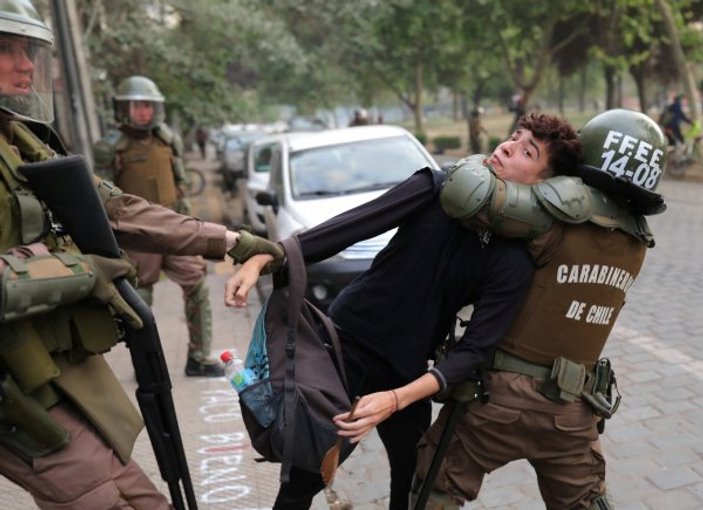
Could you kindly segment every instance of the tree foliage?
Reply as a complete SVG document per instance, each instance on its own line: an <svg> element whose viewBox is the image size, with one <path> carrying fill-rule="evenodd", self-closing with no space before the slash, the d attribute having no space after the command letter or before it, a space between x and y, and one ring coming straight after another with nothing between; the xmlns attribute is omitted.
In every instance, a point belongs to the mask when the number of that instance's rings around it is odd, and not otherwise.
<svg viewBox="0 0 703 510"><path fill-rule="evenodd" d="M665 83L677 74L672 65L670 41L652 0L537 1L503 0L204 0L76 0L84 41L89 54L94 89L103 114L108 117L112 92L122 78L139 73L153 78L165 94L169 111L189 122L257 121L276 116L275 105L290 104L305 112L341 104L373 105L390 93L415 114L416 130L423 130L423 103L443 85L476 105L486 96L502 101L517 89L529 97L536 92L549 65L565 78L600 64L613 106L620 78L630 72L638 86L643 107L647 106L646 84ZM669 0L686 60L696 62L703 60L700 21L703 7L701 0Z"/></svg>

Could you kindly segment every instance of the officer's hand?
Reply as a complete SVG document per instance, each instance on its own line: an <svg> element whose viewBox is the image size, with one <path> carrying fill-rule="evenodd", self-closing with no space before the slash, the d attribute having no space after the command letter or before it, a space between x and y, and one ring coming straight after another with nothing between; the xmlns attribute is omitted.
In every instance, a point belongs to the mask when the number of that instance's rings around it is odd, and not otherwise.
<svg viewBox="0 0 703 510"><path fill-rule="evenodd" d="M243 229L239 231L239 237L236 244L233 249L229 250L227 253L233 260L235 264L242 264L248 260L253 256L259 254L267 254L273 256L273 260L262 269L261 274L265 274L275 272L282 267L285 257L284 252L280 245L258 236L256 236Z"/></svg>
<svg viewBox="0 0 703 510"><path fill-rule="evenodd" d="M96 279L91 295L97 300L110 306L117 314L122 316L133 329L140 329L144 326L141 319L122 297L113 283L115 279L122 277L129 279L136 279L136 270L133 265L126 260L121 258L108 258L96 255L87 255L86 258L94 270Z"/></svg>

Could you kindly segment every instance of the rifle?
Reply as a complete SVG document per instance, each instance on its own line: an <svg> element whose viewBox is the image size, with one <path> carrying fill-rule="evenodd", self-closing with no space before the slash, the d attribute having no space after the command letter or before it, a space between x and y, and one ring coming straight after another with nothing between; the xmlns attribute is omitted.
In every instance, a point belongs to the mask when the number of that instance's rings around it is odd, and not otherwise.
<svg viewBox="0 0 703 510"><path fill-rule="evenodd" d="M174 507L178 510L184 510L183 490L189 509L198 510L179 429L172 396L170 379L154 317L150 309L126 279L120 277L114 283L120 294L142 319L144 327L138 330L130 328L126 321L122 321L125 333L125 340L130 353L138 384L136 396L159 467L162 479L167 482ZM32 190L48 207L82 252L115 258L120 257L120 251L91 173L83 156L73 155L21 166L17 169L28 181Z"/></svg>

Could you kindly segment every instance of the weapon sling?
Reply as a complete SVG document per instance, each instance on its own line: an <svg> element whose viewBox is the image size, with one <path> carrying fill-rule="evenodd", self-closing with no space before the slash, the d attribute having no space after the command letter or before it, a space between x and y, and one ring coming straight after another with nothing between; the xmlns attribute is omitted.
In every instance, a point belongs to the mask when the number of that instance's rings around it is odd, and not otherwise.
<svg viewBox="0 0 703 510"><path fill-rule="evenodd" d="M170 379L153 313L129 283L123 277L114 282L120 294L144 322L144 328L137 330L133 329L124 321L126 343L130 353L138 384L136 395L163 480L168 484L173 506L178 510L197 510L197 504L181 438L171 392ZM52 211L82 252L115 258L120 257L120 251L93 180L84 158L80 154L21 166L18 170L26 177L33 191ZM184 505L183 492L188 506Z"/></svg>

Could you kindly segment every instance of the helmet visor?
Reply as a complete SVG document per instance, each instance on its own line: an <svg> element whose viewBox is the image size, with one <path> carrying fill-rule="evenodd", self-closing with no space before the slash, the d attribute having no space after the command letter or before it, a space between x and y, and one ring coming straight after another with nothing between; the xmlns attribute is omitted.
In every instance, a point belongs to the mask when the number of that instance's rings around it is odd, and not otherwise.
<svg viewBox="0 0 703 510"><path fill-rule="evenodd" d="M136 129L148 130L163 122L165 117L163 102L140 100L116 100L114 103L116 121L126 126Z"/></svg>
<svg viewBox="0 0 703 510"><path fill-rule="evenodd" d="M51 63L52 56L50 43L43 40L5 33L0 33L0 108L16 116L43 123L51 123L54 117L53 106Z"/></svg>

